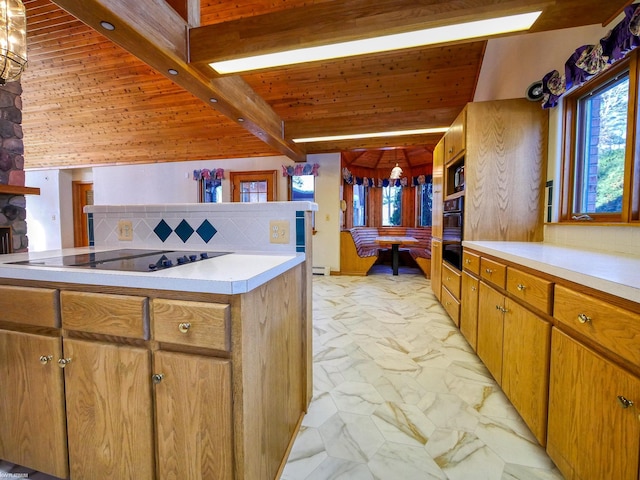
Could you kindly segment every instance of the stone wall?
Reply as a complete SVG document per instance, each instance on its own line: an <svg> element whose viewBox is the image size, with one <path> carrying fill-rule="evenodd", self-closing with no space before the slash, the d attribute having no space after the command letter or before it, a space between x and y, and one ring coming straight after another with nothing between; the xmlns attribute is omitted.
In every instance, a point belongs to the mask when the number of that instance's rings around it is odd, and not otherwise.
<svg viewBox="0 0 640 480"><path fill-rule="evenodd" d="M21 98L22 88L20 82L10 82L0 88L0 185L7 185L23 187L25 183L24 164L24 149L22 125L22 102ZM24 195L10 195L0 193L0 227L11 226L12 230L14 252L26 251L28 247L26 216L26 200Z"/></svg>

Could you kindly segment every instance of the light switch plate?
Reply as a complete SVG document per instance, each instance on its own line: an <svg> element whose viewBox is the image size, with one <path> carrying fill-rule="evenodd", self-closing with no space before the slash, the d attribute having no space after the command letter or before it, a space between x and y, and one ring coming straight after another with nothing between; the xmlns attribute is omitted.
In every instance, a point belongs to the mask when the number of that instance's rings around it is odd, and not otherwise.
<svg viewBox="0 0 640 480"><path fill-rule="evenodd" d="M118 223L118 239L121 241L133 241L133 228L131 220L120 220Z"/></svg>
<svg viewBox="0 0 640 480"><path fill-rule="evenodd" d="M286 220L270 220L270 229L269 233L270 237L270 243L278 243L285 244L289 243L290 233L290 222Z"/></svg>

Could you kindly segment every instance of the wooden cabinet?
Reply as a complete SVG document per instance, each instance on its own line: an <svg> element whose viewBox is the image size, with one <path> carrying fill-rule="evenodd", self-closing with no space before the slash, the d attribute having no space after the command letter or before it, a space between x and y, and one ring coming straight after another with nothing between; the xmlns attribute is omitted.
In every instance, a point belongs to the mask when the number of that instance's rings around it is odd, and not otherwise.
<svg viewBox="0 0 640 480"><path fill-rule="evenodd" d="M640 379L628 373L566 334L554 328L552 338L547 452L567 479L596 480L607 479L638 480L640 441Z"/></svg>
<svg viewBox="0 0 640 480"><path fill-rule="evenodd" d="M485 283L480 281L478 308L477 353L520 414L540 443L544 446L546 439L547 397L551 324L514 301L506 297Z"/></svg>
<svg viewBox="0 0 640 480"><path fill-rule="evenodd" d="M442 265L442 241L438 239L432 238L431 255L432 255L431 262L432 269L431 274L431 286L435 296L440 302L441 298L441 287Z"/></svg>
<svg viewBox="0 0 640 480"><path fill-rule="evenodd" d="M64 339L64 358L70 361L64 368L67 411L69 455L71 477L79 479L90 478L95 480L121 478L154 479L153 406L151 392L151 365L150 352L144 348L75 339Z"/></svg>
<svg viewBox="0 0 640 480"><path fill-rule="evenodd" d="M546 154L548 130L548 112L534 103L523 98L517 99L470 103L466 105L465 152L465 183L464 240L539 241L543 240L544 196L546 177Z"/></svg>
<svg viewBox="0 0 640 480"><path fill-rule="evenodd" d="M465 107L454 121L443 137L444 143L444 163L446 164L454 158L460 153L465 150L466 142L466 109Z"/></svg>
<svg viewBox="0 0 640 480"><path fill-rule="evenodd" d="M474 350L477 350L477 334L478 312L479 286L479 280L475 277L464 270L462 273L462 282L460 304L461 302L460 319L460 330Z"/></svg>
<svg viewBox="0 0 640 480"><path fill-rule="evenodd" d="M233 460L231 369L230 361L205 356L159 351L154 354L156 427L158 455L158 478L163 479L185 478L194 479L228 480L234 477Z"/></svg>
<svg viewBox="0 0 640 480"><path fill-rule="evenodd" d="M443 261L442 266L442 284L441 301L447 312L454 322L456 326L459 326L460 320L460 303L461 281L461 273Z"/></svg>
<svg viewBox="0 0 640 480"><path fill-rule="evenodd" d="M442 239L443 233L443 177L444 155L444 140L441 140L436 146L433 153L432 182L432 238Z"/></svg>
<svg viewBox="0 0 640 480"><path fill-rule="evenodd" d="M63 371L56 365L62 354L61 338L13 331L0 331L0 392L2 396L2 404L0 408L0 459L21 465L27 465L34 469L61 478L68 478L67 442L65 412Z"/></svg>

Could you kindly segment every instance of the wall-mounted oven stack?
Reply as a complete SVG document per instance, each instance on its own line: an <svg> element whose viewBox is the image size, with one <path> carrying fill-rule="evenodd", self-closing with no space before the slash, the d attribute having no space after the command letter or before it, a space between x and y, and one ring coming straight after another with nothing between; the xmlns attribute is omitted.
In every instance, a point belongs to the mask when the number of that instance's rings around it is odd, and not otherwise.
<svg viewBox="0 0 640 480"><path fill-rule="evenodd" d="M462 245L463 229L464 207L464 196L459 196L456 198L452 198L444 201L443 210L443 236L442 240L443 244L442 255L443 260L459 270L462 270Z"/></svg>

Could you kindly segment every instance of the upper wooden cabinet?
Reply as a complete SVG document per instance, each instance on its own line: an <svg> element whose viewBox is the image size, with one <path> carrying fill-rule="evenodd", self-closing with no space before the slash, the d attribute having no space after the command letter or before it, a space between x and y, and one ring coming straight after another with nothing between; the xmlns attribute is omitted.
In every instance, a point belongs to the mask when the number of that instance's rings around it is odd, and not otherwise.
<svg viewBox="0 0 640 480"><path fill-rule="evenodd" d="M454 158L465 149L466 141L465 133L466 117L466 109L463 109L444 136L444 156L445 164Z"/></svg>
<svg viewBox="0 0 640 480"><path fill-rule="evenodd" d="M546 155L548 131L548 112L540 108L539 104L522 99L469 103L466 108L464 167L465 185L464 240L543 241L544 195L546 179Z"/></svg>

